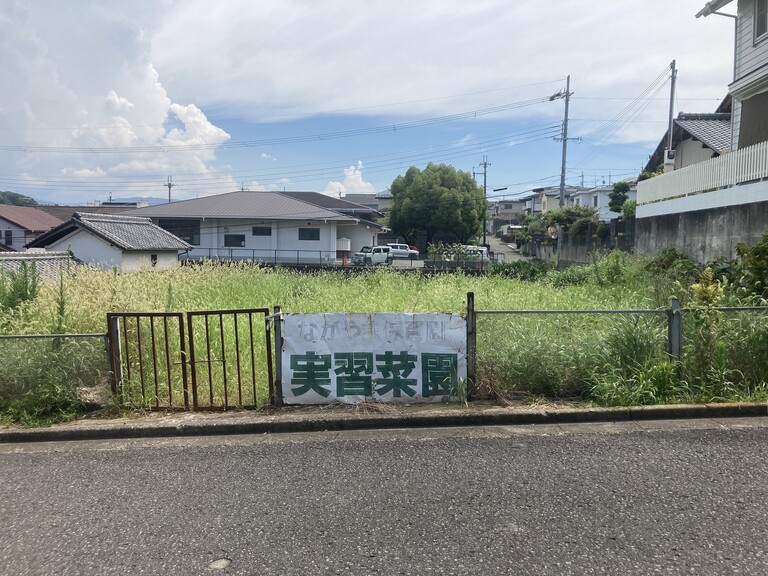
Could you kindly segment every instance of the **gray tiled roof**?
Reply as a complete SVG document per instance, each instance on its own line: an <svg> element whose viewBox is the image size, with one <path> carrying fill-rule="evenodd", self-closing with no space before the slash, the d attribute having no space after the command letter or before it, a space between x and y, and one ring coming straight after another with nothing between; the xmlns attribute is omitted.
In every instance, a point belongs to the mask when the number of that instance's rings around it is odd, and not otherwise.
<svg viewBox="0 0 768 576"><path fill-rule="evenodd" d="M122 212L129 215L156 218L213 218L279 220L328 220L345 222L353 222L357 219L343 215L338 212L302 201L280 193L272 192L244 192L240 191L150 206Z"/></svg>
<svg viewBox="0 0 768 576"><path fill-rule="evenodd" d="M123 250L129 251L164 250L189 250L190 245L169 232L152 223L150 219L123 215L75 213L70 220L44 234L28 244L28 247L45 247L79 229L86 230Z"/></svg>
<svg viewBox="0 0 768 576"><path fill-rule="evenodd" d="M6 252L0 254L0 269L7 272L19 270L23 262L34 263L36 271L40 278L47 279L53 279L58 277L62 271L65 271L75 264L75 260L70 252Z"/></svg>
<svg viewBox="0 0 768 576"><path fill-rule="evenodd" d="M694 115L690 115L682 115L675 120L675 123L711 149L720 154L727 152L730 148L731 132L730 114L706 114Z"/></svg>

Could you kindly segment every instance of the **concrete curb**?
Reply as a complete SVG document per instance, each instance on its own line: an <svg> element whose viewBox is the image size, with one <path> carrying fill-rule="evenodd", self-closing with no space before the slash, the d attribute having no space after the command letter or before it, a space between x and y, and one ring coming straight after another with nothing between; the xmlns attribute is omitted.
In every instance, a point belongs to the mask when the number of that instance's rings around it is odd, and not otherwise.
<svg viewBox="0 0 768 576"><path fill-rule="evenodd" d="M406 428L585 423L705 418L722 418L768 416L768 403L732 403L734 404L669 405L633 407L511 411L497 410L427 414L418 414L347 416L308 415L298 418L292 415L265 418L257 414L241 417L236 421L212 418L199 422L184 422L173 424L140 419L129 422L91 424L85 421L48 428L26 429L12 428L0 430L0 443L8 443L174 437L247 434L260 434Z"/></svg>

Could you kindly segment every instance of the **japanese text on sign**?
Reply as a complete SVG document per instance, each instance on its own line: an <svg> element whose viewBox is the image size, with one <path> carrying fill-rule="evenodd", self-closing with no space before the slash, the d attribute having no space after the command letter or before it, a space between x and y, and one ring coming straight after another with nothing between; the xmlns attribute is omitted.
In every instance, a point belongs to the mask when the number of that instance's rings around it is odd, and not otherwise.
<svg viewBox="0 0 768 576"><path fill-rule="evenodd" d="M462 316L446 314L311 314L307 315L285 315L283 322L283 400L287 403L357 402L368 399L394 402L441 401L456 395L459 383L466 379L466 325Z"/></svg>

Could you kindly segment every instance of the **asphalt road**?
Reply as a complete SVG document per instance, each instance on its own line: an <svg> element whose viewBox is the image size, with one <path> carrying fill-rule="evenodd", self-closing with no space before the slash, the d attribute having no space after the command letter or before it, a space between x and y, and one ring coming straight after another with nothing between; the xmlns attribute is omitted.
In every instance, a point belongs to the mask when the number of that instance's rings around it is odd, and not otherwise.
<svg viewBox="0 0 768 576"><path fill-rule="evenodd" d="M768 418L695 421L438 429L19 444L0 444L0 575L213 574L264 575L349 574L768 574Z"/></svg>

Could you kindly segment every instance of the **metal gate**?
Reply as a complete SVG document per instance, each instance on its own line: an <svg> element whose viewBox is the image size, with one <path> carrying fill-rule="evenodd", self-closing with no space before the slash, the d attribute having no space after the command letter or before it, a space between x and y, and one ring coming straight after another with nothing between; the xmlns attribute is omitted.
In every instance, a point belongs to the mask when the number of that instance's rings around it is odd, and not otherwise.
<svg viewBox="0 0 768 576"><path fill-rule="evenodd" d="M113 392L122 404L156 410L175 409L213 409L252 408L274 403L274 386L271 333L268 308L202 311L182 313L108 313L107 318Z"/></svg>

